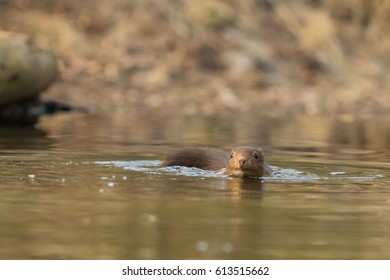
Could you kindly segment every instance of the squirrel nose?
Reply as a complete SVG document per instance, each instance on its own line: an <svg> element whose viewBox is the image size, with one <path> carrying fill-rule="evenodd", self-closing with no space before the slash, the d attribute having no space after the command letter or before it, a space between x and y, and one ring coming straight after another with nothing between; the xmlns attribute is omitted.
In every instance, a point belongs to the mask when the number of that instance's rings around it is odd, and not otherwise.
<svg viewBox="0 0 390 280"><path fill-rule="evenodd" d="M240 159L239 162L240 166L244 166L246 164L246 160L244 159Z"/></svg>

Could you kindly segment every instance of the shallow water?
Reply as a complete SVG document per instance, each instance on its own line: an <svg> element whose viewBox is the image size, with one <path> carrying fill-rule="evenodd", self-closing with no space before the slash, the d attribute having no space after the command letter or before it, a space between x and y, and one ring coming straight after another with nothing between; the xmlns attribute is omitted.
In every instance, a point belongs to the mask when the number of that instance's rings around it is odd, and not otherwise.
<svg viewBox="0 0 390 280"><path fill-rule="evenodd" d="M0 242L2 259L268 259L390 259L390 140L390 119L357 121L320 118L303 118L280 122L267 120L165 119L149 117L107 116L68 114L43 119L37 129L0 127ZM190 168L177 167L159 168L160 159L169 149L189 145L215 146L228 149L237 145L260 145L265 149L266 159L274 168L274 176L246 180L217 175L213 172Z"/></svg>

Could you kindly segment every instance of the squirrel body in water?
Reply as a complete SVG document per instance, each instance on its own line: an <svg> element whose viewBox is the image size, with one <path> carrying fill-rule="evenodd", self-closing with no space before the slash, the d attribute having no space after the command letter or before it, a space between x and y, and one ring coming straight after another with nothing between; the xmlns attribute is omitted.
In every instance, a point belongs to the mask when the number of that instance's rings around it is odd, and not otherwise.
<svg viewBox="0 0 390 280"><path fill-rule="evenodd" d="M202 169L216 171L220 174L225 174L236 177L255 177L272 176L272 169L264 162L263 149L244 146L233 148L230 154L226 151L214 148L188 148L177 151L167 156L167 157L160 166L179 166L194 167Z"/></svg>

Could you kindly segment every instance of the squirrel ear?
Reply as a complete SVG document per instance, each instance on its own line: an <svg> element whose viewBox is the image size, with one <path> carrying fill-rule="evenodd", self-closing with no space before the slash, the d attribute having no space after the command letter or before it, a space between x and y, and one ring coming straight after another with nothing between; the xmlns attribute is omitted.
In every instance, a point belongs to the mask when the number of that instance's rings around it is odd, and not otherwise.
<svg viewBox="0 0 390 280"><path fill-rule="evenodd" d="M263 149L260 147L258 147L257 150L262 153L263 153Z"/></svg>

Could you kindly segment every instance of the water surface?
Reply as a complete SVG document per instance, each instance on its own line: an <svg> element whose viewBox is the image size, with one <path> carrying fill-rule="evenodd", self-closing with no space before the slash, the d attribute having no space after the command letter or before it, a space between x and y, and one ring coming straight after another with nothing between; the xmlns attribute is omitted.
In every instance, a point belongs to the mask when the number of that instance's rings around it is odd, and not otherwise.
<svg viewBox="0 0 390 280"><path fill-rule="evenodd" d="M2 259L386 259L390 258L390 151L390 121L386 119L380 121L367 119L355 121L324 118L300 118L287 121L256 120L180 119L166 119L149 116L108 116L73 114L43 119L36 129L0 127L0 242ZM247 180L216 175L212 172L189 168L162 168L158 166L165 153L174 147L199 145L220 147L227 149L237 145L263 146L267 160L275 170L273 177Z"/></svg>

